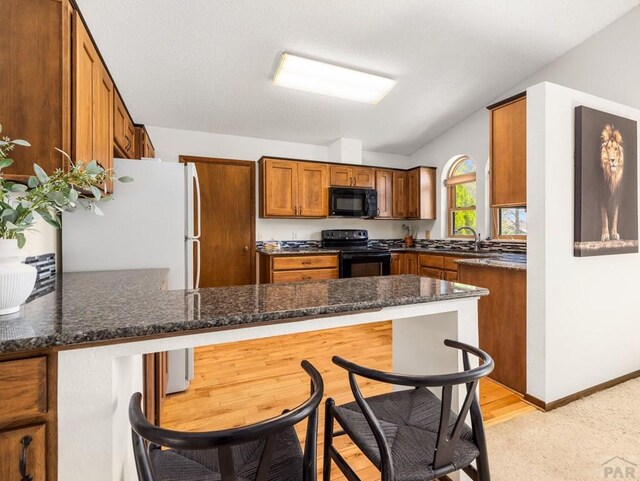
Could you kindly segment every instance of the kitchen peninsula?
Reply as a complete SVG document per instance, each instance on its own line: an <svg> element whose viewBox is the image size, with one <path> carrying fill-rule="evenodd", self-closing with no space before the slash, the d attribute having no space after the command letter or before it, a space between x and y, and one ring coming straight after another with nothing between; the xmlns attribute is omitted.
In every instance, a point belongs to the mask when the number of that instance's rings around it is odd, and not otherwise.
<svg viewBox="0 0 640 481"><path fill-rule="evenodd" d="M390 276L203 289L197 291L163 290L167 270L158 269L63 274L58 280L56 290L27 304L18 315L0 318L0 366L40 359L50 369L32 371L34 377L43 376L42 385L56 383L58 388L41 391L40 413L33 417L59 436L39 437L41 445L32 449L41 453L53 453L46 462L57 464L57 480L135 480L127 413L128 401L132 393L142 390L142 355L146 353L223 343L393 319L393 364L395 370L416 373L450 372L462 367L455 354L442 346L442 339L451 338L474 344L478 343L477 300L489 292L485 289L416 276ZM0 407L8 406L14 394L6 384L0 388ZM0 430L20 428L18 415L0 425Z"/></svg>

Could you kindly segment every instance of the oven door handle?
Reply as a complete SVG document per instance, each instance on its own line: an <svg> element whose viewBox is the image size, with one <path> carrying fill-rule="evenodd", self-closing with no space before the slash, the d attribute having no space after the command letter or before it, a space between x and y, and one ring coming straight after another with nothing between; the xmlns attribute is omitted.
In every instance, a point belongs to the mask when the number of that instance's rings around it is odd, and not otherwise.
<svg viewBox="0 0 640 481"><path fill-rule="evenodd" d="M358 254L342 253L342 259L350 261L361 261L382 260L391 259L391 253L383 253L377 254L379 253Z"/></svg>

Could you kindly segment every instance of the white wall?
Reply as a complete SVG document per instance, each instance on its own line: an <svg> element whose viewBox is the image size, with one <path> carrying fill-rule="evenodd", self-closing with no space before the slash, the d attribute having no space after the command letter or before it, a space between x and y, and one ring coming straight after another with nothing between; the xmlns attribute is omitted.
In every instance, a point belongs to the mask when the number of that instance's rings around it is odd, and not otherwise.
<svg viewBox="0 0 640 481"><path fill-rule="evenodd" d="M148 130L156 151L156 156L165 161L178 161L179 155L187 155L257 161L263 155L309 160L326 161L328 157L328 146L279 141L264 139L164 128L149 126ZM320 239L320 230L336 228L361 228L368 229L371 238L400 238L402 234L401 225L407 221L394 221L351 219L317 219L313 220L299 219L258 219L256 229L257 240L291 240ZM387 167L408 168L408 156L374 152L362 151L362 164ZM424 237L424 230L431 225L433 221L410 221L418 230L420 237Z"/></svg>
<svg viewBox="0 0 640 481"><path fill-rule="evenodd" d="M550 402L640 369L640 314L637 309L638 283L640 279L640 253L580 258L573 256L574 190L574 107L583 105L640 122L640 110L594 96L545 82L528 90L528 163L527 174L529 235L528 240L527 306L528 346L528 393L540 399Z"/></svg>
<svg viewBox="0 0 640 481"><path fill-rule="evenodd" d="M640 108L640 57L636 51L640 41L640 6L621 18L494 100L506 98L540 82L549 81L631 106ZM439 176L443 174L445 164L455 155L467 155L474 159L478 166L478 229L484 233L489 233L490 223L488 204L488 182L485 174L489 153L489 115L487 109L481 109L410 156L410 165L426 165L438 167ZM434 227L434 234L444 235L446 228L443 222L437 221ZM441 188L437 198L443 193Z"/></svg>

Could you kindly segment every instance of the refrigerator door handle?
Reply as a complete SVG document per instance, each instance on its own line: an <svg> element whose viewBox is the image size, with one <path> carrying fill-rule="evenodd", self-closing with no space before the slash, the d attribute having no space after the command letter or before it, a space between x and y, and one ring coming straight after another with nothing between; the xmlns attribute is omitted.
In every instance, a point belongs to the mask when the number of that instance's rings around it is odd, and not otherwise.
<svg viewBox="0 0 640 481"><path fill-rule="evenodd" d="M194 242L197 247L196 252L197 250L197 264L196 277L194 287L194 289L198 289L200 285L201 262L201 246L200 239L196 238L195 238L190 239Z"/></svg>
<svg viewBox="0 0 640 481"><path fill-rule="evenodd" d="M197 233L194 232L193 236L195 239L199 239L201 235L201 197L200 184L196 166L193 163L193 179L195 186L195 192L197 200L197 208L195 209L197 213Z"/></svg>

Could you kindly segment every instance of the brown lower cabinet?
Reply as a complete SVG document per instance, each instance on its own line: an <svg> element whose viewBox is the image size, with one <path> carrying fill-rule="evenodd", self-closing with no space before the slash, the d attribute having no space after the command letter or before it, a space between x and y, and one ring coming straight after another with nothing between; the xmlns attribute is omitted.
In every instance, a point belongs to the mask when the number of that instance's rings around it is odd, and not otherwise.
<svg viewBox="0 0 640 481"><path fill-rule="evenodd" d="M406 274L411 274L415 275L418 274L418 254L411 252L404 252L400 253L392 253L391 260L391 275Z"/></svg>
<svg viewBox="0 0 640 481"><path fill-rule="evenodd" d="M273 255L260 253L258 258L260 272L259 277L261 284L284 282L298 282L312 280L335 279L339 278L338 259L338 254L327 255L323 254L317 255Z"/></svg>
<svg viewBox="0 0 640 481"><path fill-rule="evenodd" d="M33 426L0 432L0 480L5 481L43 481L47 479L46 472L46 424L40 424ZM24 455L25 462L24 472L21 472L21 461Z"/></svg>
<svg viewBox="0 0 640 481"><path fill-rule="evenodd" d="M57 354L49 351L33 357L14 357L0 356L0 481L55 481L57 477Z"/></svg>
<svg viewBox="0 0 640 481"><path fill-rule="evenodd" d="M459 268L460 282L490 289L490 295L480 298L478 306L479 334L479 347L489 353L495 361L495 368L490 377L520 394L526 394L526 271L500 268L468 265L462 264Z"/></svg>

